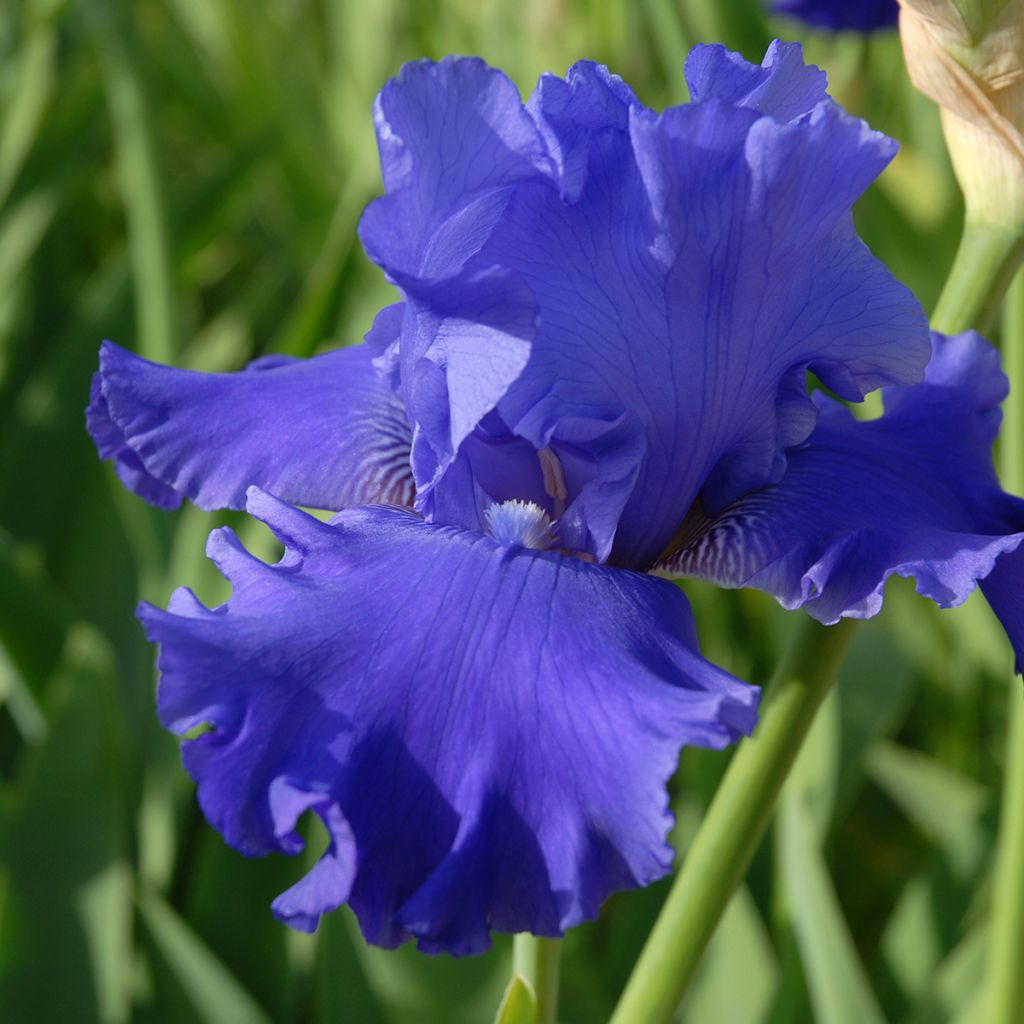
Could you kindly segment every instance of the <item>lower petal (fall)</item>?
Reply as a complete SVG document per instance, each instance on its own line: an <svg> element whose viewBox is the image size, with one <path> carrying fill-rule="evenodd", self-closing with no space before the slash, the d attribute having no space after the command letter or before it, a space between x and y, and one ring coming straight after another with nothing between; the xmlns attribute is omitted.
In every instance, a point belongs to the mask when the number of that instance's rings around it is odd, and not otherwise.
<svg viewBox="0 0 1024 1024"><path fill-rule="evenodd" d="M399 508L370 507L343 512L328 525L254 490L249 511L270 525L287 550L273 567L248 554L229 530L214 532L208 551L234 587L227 605L208 610L188 591L178 591L166 612L144 604L139 612L150 638L160 644L160 714L167 727L180 734L204 725L208 730L184 744L184 757L207 817L231 845L250 855L300 849L295 820L307 809L322 817L332 840L324 861L274 905L278 915L299 928L313 928L320 913L347 901L371 942L391 947L414 935L424 951L470 954L487 948L491 929L554 935L594 914L610 892L649 883L669 870L667 783L684 743L719 748L752 729L759 692L710 664L698 652L690 609L681 591L663 580L599 566L553 552L503 546L483 534L432 525Z"/></svg>

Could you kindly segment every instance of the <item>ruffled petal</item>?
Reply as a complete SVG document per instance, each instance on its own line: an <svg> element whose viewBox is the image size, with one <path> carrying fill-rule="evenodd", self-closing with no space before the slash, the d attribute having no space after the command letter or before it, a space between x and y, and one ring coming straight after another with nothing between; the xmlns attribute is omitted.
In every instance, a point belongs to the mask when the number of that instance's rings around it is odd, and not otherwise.
<svg viewBox="0 0 1024 1024"><path fill-rule="evenodd" d="M775 44L759 68L717 48L697 49L687 68L699 102L657 116L641 107L622 81L592 63L575 66L565 82L545 76L526 109L555 168L546 172L530 146L507 146L488 185L458 192L464 154L434 119L416 136L419 150L454 162L443 227L433 229L430 260L414 271L372 250L409 300L397 343L403 393L416 430L413 466L423 511L436 519L441 508L472 517L476 506L457 453L487 416L494 415L539 452L603 425L631 423L629 444L590 443L587 458L615 460L615 467L579 476L580 491L567 494L576 518L566 526L588 553L639 569L652 565L698 496L714 512L750 489L779 479L785 467L785 449L807 437L817 414L803 387L808 368L845 399L857 400L874 387L920 381L929 351L926 320L916 300L869 253L853 231L849 207L892 157L896 144L843 112L825 97L822 72L801 64L799 47ZM430 108L463 110L467 93L438 65L418 97ZM430 501L446 473L456 474L462 501ZM519 126L510 92L502 83L500 109ZM409 169L396 196L417 177ZM467 173L480 180L475 157ZM386 235L390 214L376 225Z"/></svg>
<svg viewBox="0 0 1024 1024"><path fill-rule="evenodd" d="M183 496L175 489L149 473L137 453L126 443L123 431L112 419L104 392L102 374L96 372L91 380L89 405L86 410L87 428L96 446L101 459L113 461L118 476L127 489L143 498L152 505L168 510L174 510L180 506Z"/></svg>
<svg viewBox="0 0 1024 1024"><path fill-rule="evenodd" d="M828 100L826 74L816 66L804 64L800 44L775 41L770 44L761 65L754 65L719 44L695 46L688 56L685 65L686 80L693 102L703 102L715 98L769 115L780 121L789 121L811 111L818 103Z"/></svg>
<svg viewBox="0 0 1024 1024"><path fill-rule="evenodd" d="M416 426L411 465L418 488L425 496L452 462L462 443L495 407L527 363L536 329L537 313L532 297L517 274L497 266L478 271L470 271L442 283L409 284L410 291L415 290L417 300L406 303L400 357L403 392L408 412Z"/></svg>
<svg viewBox="0 0 1024 1024"><path fill-rule="evenodd" d="M768 591L788 608L802 606L818 620L831 624L843 616L868 617L880 610L885 580L892 574L915 577L918 591L945 608L961 603L981 580L1014 645L1019 660L1024 647L1024 578L1018 549L1024 539L1024 501L1001 491L992 466L991 449L999 423L998 405L1008 390L995 351L977 334L971 332L951 337L933 334L934 355L923 384L886 392L886 414L876 421L855 421L846 409L824 398L819 423L805 446L789 452L788 470L780 483L745 496L709 522L691 522L693 538L661 570L695 576L729 587L748 586Z"/></svg>
<svg viewBox="0 0 1024 1024"><path fill-rule="evenodd" d="M436 279L455 275L484 239L516 184L544 179L553 173L553 164L535 124L524 109L515 85L503 74L476 58L448 57L436 64L428 61L409 62L378 96L374 113L384 183L388 194L370 204L360 223L360 237L369 256L395 277L404 274Z"/></svg>
<svg viewBox="0 0 1024 1024"><path fill-rule="evenodd" d="M698 653L690 610L680 590L661 580L589 564L551 552L503 547L485 536L427 524L404 510L376 507L343 512L329 525L254 491L249 511L269 524L288 549L279 565L268 566L248 554L229 530L213 533L208 551L234 586L231 601L211 612L182 590L166 612L144 605L139 612L150 638L160 644L160 715L166 726L181 734L205 722L210 729L184 745L184 757L207 817L232 845L249 854L298 850L295 820L307 808L324 819L332 840L326 861L274 906L279 915L296 927L312 928L318 915L346 899L370 941L390 947L413 935L427 952L476 953L489 946L489 930L555 934L594 914L610 892L651 882L671 866L666 781L674 770L681 744L721 747L753 727L758 692L706 662Z"/></svg>
<svg viewBox="0 0 1024 1024"><path fill-rule="evenodd" d="M204 509L244 507L246 488L256 484L298 504L335 510L372 501L411 505L415 493L409 464L411 433L403 404L374 369L367 346L344 349L303 361L281 356L266 357L235 374L205 374L153 364L107 341L101 348L99 372L94 376L86 423L103 459L113 459L122 482L131 490L160 507L175 508L185 496Z"/></svg>
<svg viewBox="0 0 1024 1024"><path fill-rule="evenodd" d="M628 129L629 110L642 107L631 88L618 76L613 74L605 67L589 61L579 61L569 71L564 80L552 74L543 74L527 106L548 146L557 169L561 196L565 201L574 202L579 196L586 179L591 140L597 132L612 128L624 131Z"/></svg>

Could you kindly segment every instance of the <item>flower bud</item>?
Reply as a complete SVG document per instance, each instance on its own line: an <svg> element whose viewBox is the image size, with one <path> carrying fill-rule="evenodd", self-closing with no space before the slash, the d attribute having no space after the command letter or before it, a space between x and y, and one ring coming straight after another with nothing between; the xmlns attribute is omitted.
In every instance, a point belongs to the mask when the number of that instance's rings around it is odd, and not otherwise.
<svg viewBox="0 0 1024 1024"><path fill-rule="evenodd" d="M948 148L966 201L968 219L1024 235L1024 0L901 0L900 32L909 74L915 86L939 104Z"/></svg>

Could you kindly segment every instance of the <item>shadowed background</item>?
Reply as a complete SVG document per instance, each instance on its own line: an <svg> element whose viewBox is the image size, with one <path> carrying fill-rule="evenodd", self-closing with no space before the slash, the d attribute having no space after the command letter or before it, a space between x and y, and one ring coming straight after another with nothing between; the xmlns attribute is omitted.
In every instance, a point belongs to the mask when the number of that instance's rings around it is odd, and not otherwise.
<svg viewBox="0 0 1024 1024"><path fill-rule="evenodd" d="M347 909L328 916L315 936L292 934L270 916L269 901L303 873L294 859L244 860L202 822L173 740L155 723L153 655L132 615L139 596L163 605L175 585L189 583L207 603L224 600L224 583L202 558L206 533L229 521L254 548L270 556L273 542L238 513L157 512L123 490L85 435L83 413L100 340L107 337L148 357L199 370L233 370L268 352L302 355L359 341L391 290L361 252L354 231L363 206L380 190L371 112L374 94L406 59L471 52L507 70L526 95L542 70L560 73L581 56L608 63L652 107L686 100L681 63L692 43L719 41L758 62L772 36L802 39L844 105L903 142L903 152L855 210L862 237L930 309L951 260L962 216L933 107L909 88L894 32L871 37L810 35L796 21L767 20L757 0L422 0L262 0L21 0L0 6L0 1018L20 1022L467 1022L490 1020L509 974L511 944L502 936L488 956L462 961L366 948ZM782 811L721 927L680 1018L693 1023L903 1020L915 1024L970 1018L980 979L999 776L1009 648L981 600L941 616L902 583L890 586L885 614L862 629L783 798ZM565 942L561 1019L571 1022L606 1019L667 888L666 883L611 899L599 921L574 931ZM689 586L706 655L750 681L765 683L796 620L765 597ZM687 750L673 788L677 847L684 851L729 754ZM323 837L311 836L308 859L319 855Z"/></svg>

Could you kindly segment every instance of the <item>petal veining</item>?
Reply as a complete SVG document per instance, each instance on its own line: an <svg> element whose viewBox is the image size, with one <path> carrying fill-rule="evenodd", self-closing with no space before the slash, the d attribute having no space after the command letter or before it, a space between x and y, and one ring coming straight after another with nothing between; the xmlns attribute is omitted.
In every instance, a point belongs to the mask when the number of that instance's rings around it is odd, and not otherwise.
<svg viewBox="0 0 1024 1024"><path fill-rule="evenodd" d="M246 488L255 484L297 504L334 510L371 501L411 505L415 494L410 465L411 432L402 402L372 365L372 353L366 345L340 350L305 360L274 356L258 360L243 371L231 374L201 373L156 365L108 342L101 348L100 369L94 378L87 423L102 458L112 459L126 487L161 507L176 507L184 496L205 509L244 507Z"/></svg>

